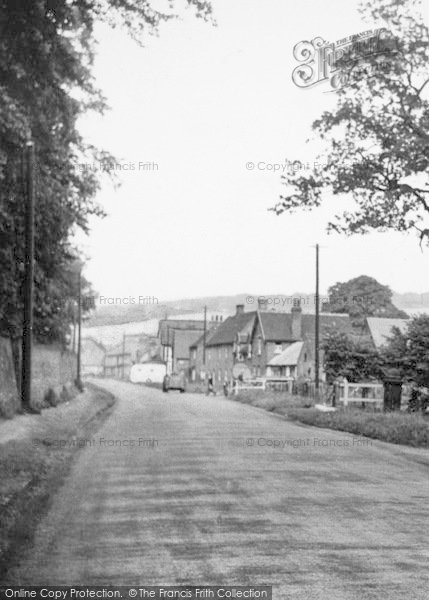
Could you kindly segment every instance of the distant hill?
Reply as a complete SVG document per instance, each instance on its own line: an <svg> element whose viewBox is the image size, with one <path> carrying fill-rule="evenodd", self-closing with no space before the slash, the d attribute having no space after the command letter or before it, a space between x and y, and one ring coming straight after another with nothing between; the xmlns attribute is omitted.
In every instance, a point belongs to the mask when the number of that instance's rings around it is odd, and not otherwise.
<svg viewBox="0 0 429 600"><path fill-rule="evenodd" d="M406 310L408 308L428 308L429 311L429 292L423 293L422 294L412 293L413 292L399 294L394 292L392 300L395 305L399 308Z"/></svg>
<svg viewBox="0 0 429 600"><path fill-rule="evenodd" d="M205 305L209 311L233 314L237 304L244 304L246 310L254 310L257 306L257 298L261 295L255 294L242 293L237 295L213 296L174 300L152 305L137 305L139 304L98 306L85 321L85 328L140 322L150 319L158 319L191 313L202 313ZM268 308L274 308L279 311L290 312L294 298L300 298L303 312L314 313L315 309L314 294L299 293L287 294L268 294L264 297L268 300ZM429 311L429 292L421 294L413 293L393 294L393 302L395 306L406 311L414 308L419 312ZM327 299L326 295L321 294L321 299Z"/></svg>

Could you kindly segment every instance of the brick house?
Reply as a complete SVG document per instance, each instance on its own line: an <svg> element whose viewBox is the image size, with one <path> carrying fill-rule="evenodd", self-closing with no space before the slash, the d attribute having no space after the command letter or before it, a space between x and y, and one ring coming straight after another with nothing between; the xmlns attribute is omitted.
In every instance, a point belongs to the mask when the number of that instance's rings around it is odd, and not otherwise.
<svg viewBox="0 0 429 600"><path fill-rule="evenodd" d="M303 314L300 306L293 307L290 313L283 313L266 310L266 304L260 303L257 311L245 312L243 305L238 305L235 315L226 319L206 342L206 362L202 364L202 339L191 349L190 366L195 380L202 379L201 375L211 374L217 385L233 378L233 371L242 373L244 378L254 377L287 376L297 380L311 380L314 376L314 347L315 315ZM348 315L326 314L321 313L320 318L320 339L330 329L347 332L351 331L351 324Z"/></svg>
<svg viewBox="0 0 429 600"><path fill-rule="evenodd" d="M198 382L205 381L207 369L206 368L207 359L209 350L207 349L207 345L215 333L216 327L212 326L206 333L205 337L206 339L206 361L204 361L204 333L198 337L198 338L189 348L189 379L194 382ZM212 352L210 349L210 357L212 356Z"/></svg>
<svg viewBox="0 0 429 600"><path fill-rule="evenodd" d="M172 371L175 372L184 371L188 377L190 362L190 348L201 336L201 330L173 330L172 339L171 344L172 342Z"/></svg>

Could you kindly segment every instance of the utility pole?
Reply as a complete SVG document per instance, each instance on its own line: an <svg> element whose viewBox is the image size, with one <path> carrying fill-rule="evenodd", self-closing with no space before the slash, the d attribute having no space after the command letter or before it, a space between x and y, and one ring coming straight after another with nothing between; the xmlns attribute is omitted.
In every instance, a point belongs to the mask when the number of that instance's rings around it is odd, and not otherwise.
<svg viewBox="0 0 429 600"><path fill-rule="evenodd" d="M81 335L82 313L82 267L83 266L79 265L78 280L78 329L77 352L77 368L76 385L79 390L83 392L83 387L81 379Z"/></svg>
<svg viewBox="0 0 429 600"><path fill-rule="evenodd" d="M170 326L167 325L167 347L166 345L167 351L167 374L171 374L170 365L170 360L171 356L170 349Z"/></svg>
<svg viewBox="0 0 429 600"><path fill-rule="evenodd" d="M125 379L125 341L126 335L124 331L123 335L122 350L122 378Z"/></svg>
<svg viewBox="0 0 429 600"><path fill-rule="evenodd" d="M316 244L316 282L315 305L315 392L316 400L320 399L319 398L319 335L320 329L319 306L319 244Z"/></svg>
<svg viewBox="0 0 429 600"><path fill-rule="evenodd" d="M172 337L171 356L171 362L172 366L171 367L173 373L174 371L174 352L175 334L175 329L172 329Z"/></svg>
<svg viewBox="0 0 429 600"><path fill-rule="evenodd" d="M203 342L203 364L205 367L206 361L206 343L207 323L207 306L205 306L204 309L204 323Z"/></svg>
<svg viewBox="0 0 429 600"><path fill-rule="evenodd" d="M33 333L33 302L34 280L34 216L35 194L35 150L33 141L28 141L26 145L26 150L25 155L26 161L26 201L25 224L25 257L24 262L25 266L24 285L24 304L22 346L22 382L21 389L23 410L32 411L31 402L32 343Z"/></svg>

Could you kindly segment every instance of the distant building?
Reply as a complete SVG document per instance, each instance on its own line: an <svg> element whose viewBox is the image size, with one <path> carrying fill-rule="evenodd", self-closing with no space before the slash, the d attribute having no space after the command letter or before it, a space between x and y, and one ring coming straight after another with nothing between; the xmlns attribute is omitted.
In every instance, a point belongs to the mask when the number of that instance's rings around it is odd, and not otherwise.
<svg viewBox="0 0 429 600"><path fill-rule="evenodd" d="M200 380L208 375L212 376L217 385L221 384L226 380L230 380L240 372L244 378L255 377L290 377L298 381L311 381L314 377L314 357L315 315L303 314L300 305L293 307L290 313L268 311L266 303L260 302L257 311L245 312L243 305L238 305L235 315L225 320L206 341L205 364L203 364L202 342L200 338L190 349L190 365L192 376L195 380ZM348 315L321 313L320 318L320 340L328 330L342 331L348 334L352 329Z"/></svg>
<svg viewBox="0 0 429 600"><path fill-rule="evenodd" d="M410 319L387 318L369 317L366 319L367 329L373 345L376 349L379 349L388 343L388 338L392 336L394 327L397 327L403 334L406 330Z"/></svg>
<svg viewBox="0 0 429 600"><path fill-rule="evenodd" d="M104 370L104 362L106 350L103 345L90 337L82 338L81 351L81 355L82 375L102 375Z"/></svg>
<svg viewBox="0 0 429 600"><path fill-rule="evenodd" d="M160 348L158 338L143 334L124 334L122 342L108 348L106 352L104 367L104 372L105 376L128 379L132 365L145 362L156 359L159 360Z"/></svg>
<svg viewBox="0 0 429 600"><path fill-rule="evenodd" d="M174 346L177 342L180 346L180 350L176 354L176 358L182 359L182 343L184 339L188 339L189 343L187 349L187 356L189 362L189 347L201 333L204 328L204 320L192 320L178 318L180 319L164 319L159 321L158 335L161 351L161 357L167 365L167 373L173 372L176 365L174 364ZM181 331L190 332L188 337L176 333Z"/></svg>

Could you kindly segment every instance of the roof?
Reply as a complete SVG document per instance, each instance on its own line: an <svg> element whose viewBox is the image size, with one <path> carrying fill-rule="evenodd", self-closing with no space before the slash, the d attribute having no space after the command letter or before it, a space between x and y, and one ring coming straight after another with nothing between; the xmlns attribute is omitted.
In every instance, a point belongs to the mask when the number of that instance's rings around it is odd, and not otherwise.
<svg viewBox="0 0 429 600"><path fill-rule="evenodd" d="M171 345L172 341L172 333L168 330L179 330L202 331L204 328L204 321L202 320L169 319L164 319L159 322L158 336L162 345Z"/></svg>
<svg viewBox="0 0 429 600"><path fill-rule="evenodd" d="M320 335L321 337L330 330L333 329L337 332L342 332L348 334L353 333L352 323L348 314L340 313L320 313L319 318ZM302 324L303 338L312 338L315 334L315 315L311 314L302 314Z"/></svg>
<svg viewBox="0 0 429 600"><path fill-rule="evenodd" d="M291 342L296 340L292 333L292 313L260 312L260 318L265 341L282 342ZM320 332L321 336L328 330L332 328L338 331L351 332L352 328L350 317L346 314L326 314L321 313L319 317ZM302 339L314 337L315 333L315 315L311 314L301 314L301 334Z"/></svg>
<svg viewBox="0 0 429 600"><path fill-rule="evenodd" d="M409 319L390 318L368 317L367 322L372 340L377 349L379 348L387 343L387 339L392 336L392 328L397 327L402 333L406 330Z"/></svg>
<svg viewBox="0 0 429 600"><path fill-rule="evenodd" d="M86 343L92 343L99 348L104 351L105 351L105 346L100 342L94 338L90 336L84 336L86 337L82 337L82 345Z"/></svg>
<svg viewBox="0 0 429 600"><path fill-rule="evenodd" d="M269 366L294 366L298 364L300 354L305 342L299 341L293 343L280 353L274 356L267 364Z"/></svg>
<svg viewBox="0 0 429 600"><path fill-rule="evenodd" d="M226 345L230 345L234 343L238 333L247 330L251 331L256 317L256 311L251 311L232 316L228 318L218 326L214 333L206 343L206 346Z"/></svg>
<svg viewBox="0 0 429 600"><path fill-rule="evenodd" d="M209 346L232 344L236 341L238 333L251 333L256 317L259 317L263 334L265 341L278 342L293 342L298 340L292 333L292 313L277 312L271 311L264 312L258 311L251 311L230 317L219 326L214 334L206 344ZM347 333L352 333L352 327L350 319L347 314L343 314L321 313L319 318L321 336L330 328ZM306 339L314 337L315 333L315 315L311 314L301 314L301 339Z"/></svg>
<svg viewBox="0 0 429 600"><path fill-rule="evenodd" d="M204 333L198 337L196 341L193 342L190 346L190 348L196 348L203 343L204 337ZM211 329L213 330L208 329L206 332L206 346L214 334L216 330L217 329Z"/></svg>
<svg viewBox="0 0 429 600"><path fill-rule="evenodd" d="M189 350L191 346L197 339L201 337L201 332L198 330L178 330L174 329L174 359L189 359Z"/></svg>

